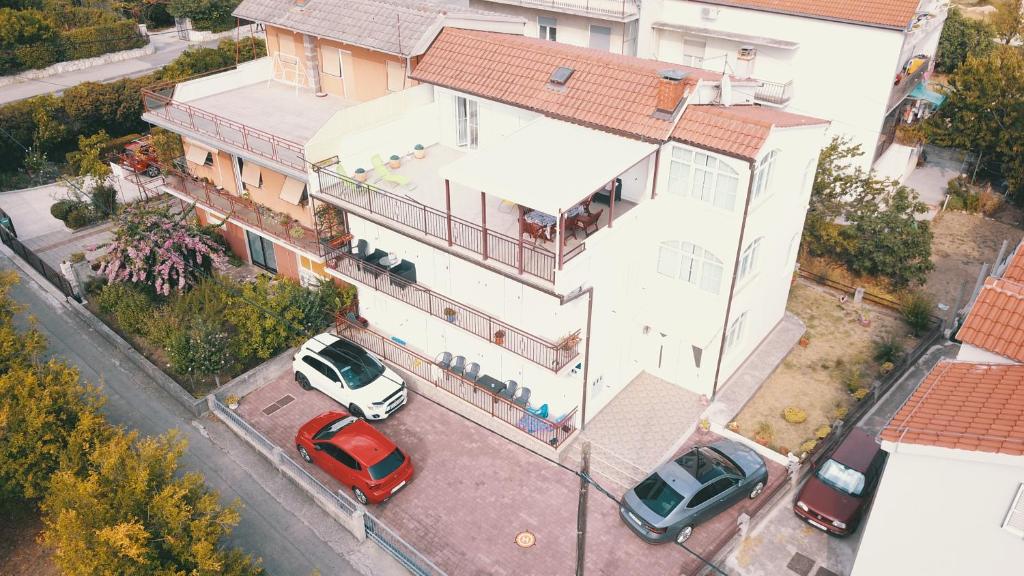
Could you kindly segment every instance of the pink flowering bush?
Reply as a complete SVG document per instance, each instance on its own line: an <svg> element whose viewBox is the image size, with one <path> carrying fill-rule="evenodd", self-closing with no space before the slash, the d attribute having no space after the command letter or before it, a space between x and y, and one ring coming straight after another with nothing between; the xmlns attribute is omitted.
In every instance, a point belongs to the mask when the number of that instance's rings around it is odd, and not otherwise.
<svg viewBox="0 0 1024 576"><path fill-rule="evenodd" d="M225 250L212 233L188 221L185 215L175 215L165 208L156 209L137 206L123 210L107 260L99 270L111 284L125 282L145 286L162 296L170 295L172 291L182 293L203 277L226 266Z"/></svg>

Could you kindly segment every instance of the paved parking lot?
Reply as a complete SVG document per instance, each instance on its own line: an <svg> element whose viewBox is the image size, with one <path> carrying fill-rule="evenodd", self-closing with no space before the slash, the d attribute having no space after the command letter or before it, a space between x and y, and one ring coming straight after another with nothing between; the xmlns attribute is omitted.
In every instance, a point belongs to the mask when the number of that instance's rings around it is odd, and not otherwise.
<svg viewBox="0 0 1024 576"><path fill-rule="evenodd" d="M575 572L576 521L579 481L574 472L549 461L414 393L408 404L387 421L373 423L411 456L417 472L412 482L391 501L370 510L450 575L567 575ZM589 491L586 562L588 575L667 575L693 574L701 562L674 544L656 546L645 544L619 521L616 503L596 490ZM300 461L294 450L294 433L300 425L317 414L338 408L337 404L317 391L301 391L287 371L241 400L238 413ZM756 501L745 501L712 521L697 528L688 545L702 555L711 555L732 537L737 516L767 501L764 495ZM516 534L526 530L536 535L536 544L528 549L515 545ZM306 468L329 487L341 488L336 482L313 465ZM771 489L782 481L781 467L771 468Z"/></svg>

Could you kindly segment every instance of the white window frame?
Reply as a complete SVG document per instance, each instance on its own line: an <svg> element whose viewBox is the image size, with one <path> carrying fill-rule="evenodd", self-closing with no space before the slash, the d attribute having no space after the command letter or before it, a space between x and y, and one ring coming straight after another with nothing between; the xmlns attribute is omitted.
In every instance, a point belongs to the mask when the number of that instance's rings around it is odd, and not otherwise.
<svg viewBox="0 0 1024 576"><path fill-rule="evenodd" d="M456 145L460 147L464 147L475 150L478 146L479 134L479 107L477 101L463 96L455 96L456 136Z"/></svg>
<svg viewBox="0 0 1024 576"><path fill-rule="evenodd" d="M722 160L714 156L677 146L672 149L670 160L668 190L670 194L681 196L689 196L710 204L717 208L731 212L735 211L739 182L739 173Z"/></svg>
<svg viewBox="0 0 1024 576"><path fill-rule="evenodd" d="M623 43L622 54L629 56L636 56L637 54L639 30L639 20L633 20L624 23L623 30Z"/></svg>
<svg viewBox="0 0 1024 576"><path fill-rule="evenodd" d="M693 37L683 37L682 44L682 64L698 68L702 68L703 62L706 58L707 48L707 40ZM699 44L702 46L699 55L696 54L696 50L692 50L689 54L686 47L688 42L692 48Z"/></svg>
<svg viewBox="0 0 1024 576"><path fill-rule="evenodd" d="M608 26L605 26L590 24L588 31L588 48L609 52L611 51L611 46L612 28ZM606 35L599 34L595 37L595 28L608 31ZM602 46L595 46L594 43L595 38L602 38ZM603 44L606 40L606 45Z"/></svg>
<svg viewBox="0 0 1024 576"><path fill-rule="evenodd" d="M759 237L749 243L742 253L737 276L737 283L741 282L749 276L756 273L759 264L760 248L763 237Z"/></svg>
<svg viewBox="0 0 1024 576"><path fill-rule="evenodd" d="M768 195L766 191L770 189L773 172L773 168L778 155L778 150L773 150L762 157L755 169L751 191L751 203Z"/></svg>
<svg viewBox="0 0 1024 576"><path fill-rule="evenodd" d="M1019 537L1024 537L1024 531L1013 524L1021 524L1017 517L1020 516L1024 517L1024 483L1020 484L1001 527L1005 530Z"/></svg>
<svg viewBox="0 0 1024 576"><path fill-rule="evenodd" d="M741 314L731 323L726 335L725 352L727 353L734 349L743 338L745 330L745 322L747 313L746 311Z"/></svg>
<svg viewBox="0 0 1024 576"><path fill-rule="evenodd" d="M400 62L396 62L391 60L386 60L386 69L387 91L390 92L398 92L404 89L406 79L405 72L405 68ZM397 67L397 79L392 77L395 72L395 67ZM397 87L394 83L393 80L397 82Z"/></svg>
<svg viewBox="0 0 1024 576"><path fill-rule="evenodd" d="M552 17L538 16L538 36L540 39L552 41L557 41L557 19Z"/></svg>
<svg viewBox="0 0 1024 576"><path fill-rule="evenodd" d="M705 291L716 295L720 293L724 269L723 262L711 252L698 245L685 241L667 240L660 243L657 264L657 272L666 277L683 281Z"/></svg>

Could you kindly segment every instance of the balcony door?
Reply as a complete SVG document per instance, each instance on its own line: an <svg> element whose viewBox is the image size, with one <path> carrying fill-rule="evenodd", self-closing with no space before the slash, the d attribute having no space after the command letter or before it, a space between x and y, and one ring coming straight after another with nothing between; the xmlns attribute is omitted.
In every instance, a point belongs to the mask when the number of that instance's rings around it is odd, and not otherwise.
<svg viewBox="0 0 1024 576"><path fill-rule="evenodd" d="M273 273L277 273L277 269L276 258L274 250L274 244L269 240L259 235L246 230L246 236L252 264L269 271Z"/></svg>
<svg viewBox="0 0 1024 576"><path fill-rule="evenodd" d="M478 148L478 102L457 95L455 99L456 109L456 146L474 149Z"/></svg>

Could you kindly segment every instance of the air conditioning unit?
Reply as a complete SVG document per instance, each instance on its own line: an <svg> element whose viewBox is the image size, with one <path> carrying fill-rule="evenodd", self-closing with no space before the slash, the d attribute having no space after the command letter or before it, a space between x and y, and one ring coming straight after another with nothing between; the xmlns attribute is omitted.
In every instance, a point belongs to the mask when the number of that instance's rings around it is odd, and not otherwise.
<svg viewBox="0 0 1024 576"><path fill-rule="evenodd" d="M743 46L739 48L737 56L739 60L752 60L756 57L757 51L756 47L748 46Z"/></svg>
<svg viewBox="0 0 1024 576"><path fill-rule="evenodd" d="M720 12L720 8L708 6L702 8L702 18L709 20L716 20L719 16Z"/></svg>

